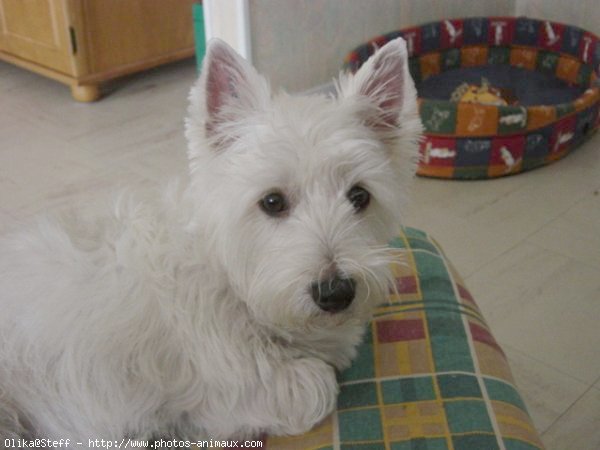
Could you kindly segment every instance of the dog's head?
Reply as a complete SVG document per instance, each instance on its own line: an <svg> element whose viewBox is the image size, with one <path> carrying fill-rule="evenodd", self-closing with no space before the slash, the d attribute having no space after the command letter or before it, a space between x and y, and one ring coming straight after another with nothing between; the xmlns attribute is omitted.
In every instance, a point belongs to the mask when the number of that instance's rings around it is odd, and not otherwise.
<svg viewBox="0 0 600 450"><path fill-rule="evenodd" d="M281 329L332 326L350 321L367 319L376 303L385 299L390 282L388 241L398 230L407 187L413 175L417 156L416 147L421 128L417 112L415 88L409 74L405 41L399 38L382 47L353 75L341 75L337 83L337 97L272 95L267 80L223 42L213 41L209 44L200 79L191 91L189 115L186 123L193 194L197 223L206 235L210 254L224 271L232 288L259 320Z"/></svg>

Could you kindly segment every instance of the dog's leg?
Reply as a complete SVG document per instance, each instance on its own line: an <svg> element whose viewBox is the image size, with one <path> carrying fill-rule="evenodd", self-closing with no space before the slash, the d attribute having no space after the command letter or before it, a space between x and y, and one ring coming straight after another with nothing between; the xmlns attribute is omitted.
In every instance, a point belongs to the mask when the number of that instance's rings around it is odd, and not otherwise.
<svg viewBox="0 0 600 450"><path fill-rule="evenodd" d="M338 389L334 368L320 359L309 357L296 358L283 362L279 361L269 368L263 366L259 377L254 381L255 385L254 389L249 389L233 408L220 405L220 412L209 417L203 414L204 429L207 435L214 438L252 438L264 433L271 435L296 435L307 431L324 419L335 407Z"/></svg>
<svg viewBox="0 0 600 450"><path fill-rule="evenodd" d="M270 434L278 435L283 434L298 434L306 432L332 412L335 407L338 391L338 386L334 368L320 359L309 357L291 360L277 369L270 386L266 386L267 392L264 398L257 399L257 412L268 413L271 417L265 418L268 427L265 431Z"/></svg>
<svg viewBox="0 0 600 450"><path fill-rule="evenodd" d="M23 423L18 410L14 406L14 404L5 397L0 390L0 449L7 449L11 447L11 443L16 441L20 438L29 438L31 431L27 425Z"/></svg>

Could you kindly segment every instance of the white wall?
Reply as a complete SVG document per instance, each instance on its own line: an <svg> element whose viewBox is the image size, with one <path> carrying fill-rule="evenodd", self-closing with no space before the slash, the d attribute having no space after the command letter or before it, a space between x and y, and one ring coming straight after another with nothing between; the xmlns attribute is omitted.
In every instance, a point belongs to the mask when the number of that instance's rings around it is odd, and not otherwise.
<svg viewBox="0 0 600 450"><path fill-rule="evenodd" d="M516 16L520 15L572 24L600 35L600 2L596 0L205 0L205 16L209 16L207 26L211 35L221 37L254 63L258 70L269 77L274 87L283 87L293 92L303 90L327 83L339 72L346 54L357 46L378 35L403 28L445 18L501 15Z"/></svg>
<svg viewBox="0 0 600 450"><path fill-rule="evenodd" d="M339 72L346 54L355 47L375 36L402 28L444 18L484 15L512 15L515 7L515 0L248 0L253 60L259 71L268 74L274 86L282 86L291 91L298 91L328 82Z"/></svg>
<svg viewBox="0 0 600 450"><path fill-rule="evenodd" d="M252 38L249 33L248 22L248 0L204 0L203 4L205 23L205 31L207 40L214 37L218 37L226 42L239 52L243 56L248 59L252 60L251 46Z"/></svg>
<svg viewBox="0 0 600 450"><path fill-rule="evenodd" d="M515 15L522 15L539 19L545 19L577 26L600 36L600 1L596 0L517 0Z"/></svg>

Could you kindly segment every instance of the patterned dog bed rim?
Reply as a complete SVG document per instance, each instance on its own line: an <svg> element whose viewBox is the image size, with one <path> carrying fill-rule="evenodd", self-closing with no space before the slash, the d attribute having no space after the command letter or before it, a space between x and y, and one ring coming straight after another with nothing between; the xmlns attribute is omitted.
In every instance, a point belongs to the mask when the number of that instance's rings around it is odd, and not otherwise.
<svg viewBox="0 0 600 450"><path fill-rule="evenodd" d="M487 178L516 173L553 162L563 157L600 127L599 105L600 101L600 40L596 35L580 28L560 23L520 17L484 17L446 20L392 32L375 38L358 47L347 55L344 67L355 72L375 50L396 37L402 36L408 43L411 73L416 82L453 68L500 64L508 64L553 75L569 84L587 88L584 93L572 102L555 105L513 106L499 106L423 99L419 99L419 108L425 128L425 138L421 145L421 159L418 175L446 178Z"/></svg>

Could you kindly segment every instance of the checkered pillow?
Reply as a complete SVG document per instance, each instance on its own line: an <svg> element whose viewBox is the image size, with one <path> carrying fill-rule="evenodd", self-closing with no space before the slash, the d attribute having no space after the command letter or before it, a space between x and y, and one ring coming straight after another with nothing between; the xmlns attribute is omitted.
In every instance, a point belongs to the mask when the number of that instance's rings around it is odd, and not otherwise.
<svg viewBox="0 0 600 450"><path fill-rule="evenodd" d="M339 376L340 392L336 411L319 426L302 436L265 439L268 450L490 450L531 450L544 448L512 379L505 355L496 342L473 299L437 244L421 231L406 228L392 243L407 264L394 265L399 294L391 296L389 304L379 308L352 367Z"/></svg>

